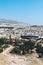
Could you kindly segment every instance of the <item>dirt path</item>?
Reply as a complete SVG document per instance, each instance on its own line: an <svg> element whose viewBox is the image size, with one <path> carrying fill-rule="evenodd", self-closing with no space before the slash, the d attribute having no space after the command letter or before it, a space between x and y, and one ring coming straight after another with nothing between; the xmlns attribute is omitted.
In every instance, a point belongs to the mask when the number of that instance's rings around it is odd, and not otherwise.
<svg viewBox="0 0 43 65"><path fill-rule="evenodd" d="M11 45L3 51L0 55L0 65L43 65L43 62L39 59L36 57L36 53L31 54L27 56L22 56L14 54L12 56L9 52L13 49L13 45L12 47Z"/></svg>
<svg viewBox="0 0 43 65"><path fill-rule="evenodd" d="M6 64L10 65L29 65L27 64L31 63L31 57L27 56L29 57L21 56L14 54L14 56L13 56L9 53L13 48L14 47L10 45L10 47L6 48L1 54L6 56L7 58L8 59L4 62L9 62ZM4 60L3 59L3 61L4 61ZM8 63L9 63L10 64L8 64Z"/></svg>
<svg viewBox="0 0 43 65"><path fill-rule="evenodd" d="M9 53L14 47L10 45L9 46L9 47L5 49L2 53L2 54L6 55L4 54L9 54Z"/></svg>

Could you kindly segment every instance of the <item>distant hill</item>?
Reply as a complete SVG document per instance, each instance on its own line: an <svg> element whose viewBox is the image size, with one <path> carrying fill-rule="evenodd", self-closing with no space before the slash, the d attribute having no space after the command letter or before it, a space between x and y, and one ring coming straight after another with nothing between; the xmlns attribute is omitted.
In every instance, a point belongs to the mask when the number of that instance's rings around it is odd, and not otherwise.
<svg viewBox="0 0 43 65"><path fill-rule="evenodd" d="M0 23L21 23L16 21L4 19L0 19Z"/></svg>
<svg viewBox="0 0 43 65"><path fill-rule="evenodd" d="M24 26L25 25L31 26L30 25L30 24L22 22L15 21L13 20L1 19L0 20L0 24L4 23L11 24L19 24Z"/></svg>

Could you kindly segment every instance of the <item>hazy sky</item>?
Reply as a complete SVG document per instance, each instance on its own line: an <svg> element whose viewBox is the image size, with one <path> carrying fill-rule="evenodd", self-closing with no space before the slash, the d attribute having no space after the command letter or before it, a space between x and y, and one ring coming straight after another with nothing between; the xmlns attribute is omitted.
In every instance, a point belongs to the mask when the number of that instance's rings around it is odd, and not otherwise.
<svg viewBox="0 0 43 65"><path fill-rule="evenodd" d="M0 18L3 19L9 19L19 21L19 22L23 22L31 24L39 24L39 25L43 24L43 0L0 0Z"/></svg>

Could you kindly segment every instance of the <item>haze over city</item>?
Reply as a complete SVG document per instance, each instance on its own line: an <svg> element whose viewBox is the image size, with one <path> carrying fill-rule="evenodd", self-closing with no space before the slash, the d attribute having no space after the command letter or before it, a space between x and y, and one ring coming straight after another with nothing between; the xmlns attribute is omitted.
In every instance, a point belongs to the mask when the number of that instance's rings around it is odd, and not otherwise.
<svg viewBox="0 0 43 65"><path fill-rule="evenodd" d="M38 25L43 25L43 0L0 0L0 19L6 19L10 20L8 19L12 20L26 23L32 24L35 25L33 24Z"/></svg>

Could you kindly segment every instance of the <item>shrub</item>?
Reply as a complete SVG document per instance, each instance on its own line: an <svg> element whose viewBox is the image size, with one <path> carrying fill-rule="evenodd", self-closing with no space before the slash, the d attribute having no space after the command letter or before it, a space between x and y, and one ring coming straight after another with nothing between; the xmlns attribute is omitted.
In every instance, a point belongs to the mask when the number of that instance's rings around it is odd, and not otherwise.
<svg viewBox="0 0 43 65"><path fill-rule="evenodd" d="M14 52L18 54L23 54L32 53L32 49L34 49L35 43L34 41L28 40L30 41L26 41L22 44L21 42L17 43L17 44L13 50L12 52Z"/></svg>
<svg viewBox="0 0 43 65"><path fill-rule="evenodd" d="M43 46L37 44L36 51L38 53L39 57L42 57L43 55Z"/></svg>
<svg viewBox="0 0 43 65"><path fill-rule="evenodd" d="M3 48L1 46L0 49L0 53L3 52Z"/></svg>

